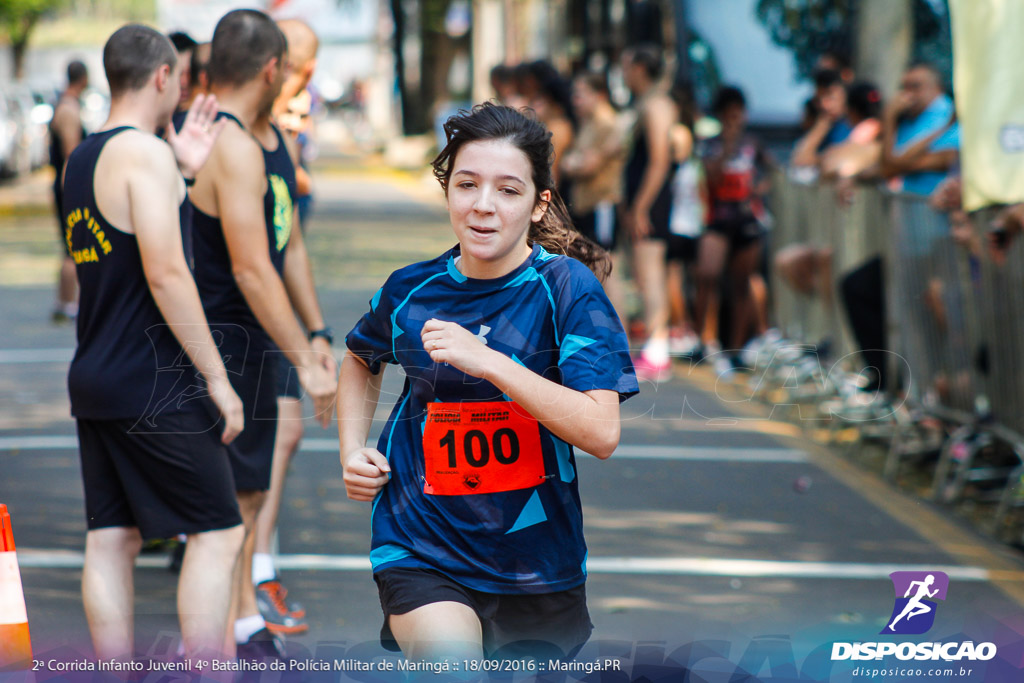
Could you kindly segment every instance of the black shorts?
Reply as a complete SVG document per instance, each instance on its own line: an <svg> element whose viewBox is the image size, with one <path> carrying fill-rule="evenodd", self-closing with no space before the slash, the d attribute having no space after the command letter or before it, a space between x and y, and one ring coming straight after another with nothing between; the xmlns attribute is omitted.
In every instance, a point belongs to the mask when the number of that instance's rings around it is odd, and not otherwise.
<svg viewBox="0 0 1024 683"><path fill-rule="evenodd" d="M765 236L765 231L759 220L751 214L714 219L707 225L707 230L724 236L728 241L732 251L741 250L761 240Z"/></svg>
<svg viewBox="0 0 1024 683"><path fill-rule="evenodd" d="M593 629L586 603L585 585L558 592L534 594L493 594L467 588L441 573L430 569L410 568L393 568L374 573L385 618L380 634L381 646L394 652L399 650L389 625L389 616L404 614L423 606L439 602L455 602L466 605L475 611L481 621L484 655L489 658L572 659L588 639Z"/></svg>
<svg viewBox="0 0 1024 683"><path fill-rule="evenodd" d="M646 238L667 241L671 233L670 227L673 198L672 193L672 182L677 166L673 164L660 191L649 211L649 217L651 225L651 232ZM621 209L625 213L634 202L640 186L640 175L631 179L627 177L626 197Z"/></svg>
<svg viewBox="0 0 1024 683"><path fill-rule="evenodd" d="M77 420L88 530L115 527L137 527L144 539L165 538L233 527L241 523L228 456L220 440L222 427L212 407L202 409L196 406L186 411L141 418L113 420Z"/></svg>
<svg viewBox="0 0 1024 683"><path fill-rule="evenodd" d="M232 386L243 402L245 421L243 431L227 448L237 491L263 491L269 489L277 422L277 402L279 354L276 349L263 347L249 348L247 341L238 337L231 326L225 326L224 340L219 347ZM212 329L218 329L222 326L212 325Z"/></svg>
<svg viewBox="0 0 1024 683"><path fill-rule="evenodd" d="M302 398L302 391L300 382L297 371L290 361L282 351L279 359L277 373L277 396L280 398L288 398L298 400Z"/></svg>
<svg viewBox="0 0 1024 683"><path fill-rule="evenodd" d="M610 205L600 206L593 211L573 216L574 226L578 232L601 246L608 251L613 251L617 245L619 233L616 206Z"/></svg>
<svg viewBox="0 0 1024 683"><path fill-rule="evenodd" d="M671 262L681 262L684 264L690 264L696 261L698 252L699 238L674 234L670 234L666 254L666 261Z"/></svg>

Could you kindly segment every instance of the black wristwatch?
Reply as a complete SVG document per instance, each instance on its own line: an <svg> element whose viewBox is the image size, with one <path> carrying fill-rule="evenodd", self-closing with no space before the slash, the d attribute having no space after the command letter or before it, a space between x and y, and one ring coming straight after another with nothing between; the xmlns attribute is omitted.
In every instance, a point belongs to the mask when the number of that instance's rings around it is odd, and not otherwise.
<svg viewBox="0 0 1024 683"><path fill-rule="evenodd" d="M308 337L310 341L318 337L325 339L329 345L333 345L334 339L333 330L329 327L325 327L319 330L309 331Z"/></svg>

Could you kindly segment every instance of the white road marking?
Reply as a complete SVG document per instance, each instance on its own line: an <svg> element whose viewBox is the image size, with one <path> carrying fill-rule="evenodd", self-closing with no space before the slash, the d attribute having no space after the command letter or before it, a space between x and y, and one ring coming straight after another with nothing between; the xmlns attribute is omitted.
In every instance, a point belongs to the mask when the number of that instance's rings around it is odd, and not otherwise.
<svg viewBox="0 0 1024 683"><path fill-rule="evenodd" d="M714 558L590 557L587 562L588 574L619 574L742 577L755 578L859 579L882 579L897 571L940 571L957 581L989 581L989 570L979 567L874 563L810 562ZM281 570L369 571L371 567L368 555L285 554L275 557L275 566ZM21 569L81 569L84 558L82 552L48 549L21 548L16 551ZM143 555L137 561L137 567L164 569L169 564L166 556Z"/></svg>
<svg viewBox="0 0 1024 683"><path fill-rule="evenodd" d="M78 439L74 436L15 436L13 437L0 437L0 451L29 450L78 450Z"/></svg>
<svg viewBox="0 0 1024 683"><path fill-rule="evenodd" d="M613 455L613 459L653 459L691 461L726 462L789 463L803 463L809 460L805 452L796 449L778 448L705 447L683 447L622 444ZM78 450L78 439L73 436L15 436L0 438L0 450ZM314 438L302 440L300 451L334 453L339 449L338 442L333 439Z"/></svg>
<svg viewBox="0 0 1024 683"><path fill-rule="evenodd" d="M53 363L68 363L72 360L75 350L74 348L55 348L53 349L14 349L0 350L0 364Z"/></svg>

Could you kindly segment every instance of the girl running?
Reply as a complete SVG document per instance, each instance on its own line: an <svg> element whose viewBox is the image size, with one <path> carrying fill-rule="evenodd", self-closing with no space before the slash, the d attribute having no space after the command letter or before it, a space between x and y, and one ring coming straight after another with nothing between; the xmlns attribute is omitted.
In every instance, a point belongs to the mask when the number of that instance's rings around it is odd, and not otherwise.
<svg viewBox="0 0 1024 683"><path fill-rule="evenodd" d="M349 498L373 502L371 560L384 614L381 643L414 659L495 656L572 657L592 630L585 599L586 553L573 447L603 459L611 456L619 441L619 402L638 391L623 329L598 280L587 266L607 273L607 255L572 230L552 182L550 133L539 123L510 108L487 103L453 117L444 125L448 143L432 164L444 192L458 245L435 259L397 270L371 300L370 309L347 336L338 394L341 459ZM365 446L379 393L382 363L400 364L406 373L404 388L375 448Z"/></svg>

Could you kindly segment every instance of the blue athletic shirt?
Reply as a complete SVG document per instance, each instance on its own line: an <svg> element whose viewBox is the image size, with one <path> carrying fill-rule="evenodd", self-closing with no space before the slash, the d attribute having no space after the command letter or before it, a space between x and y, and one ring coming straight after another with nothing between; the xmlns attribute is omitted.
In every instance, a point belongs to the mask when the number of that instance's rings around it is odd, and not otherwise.
<svg viewBox="0 0 1024 683"><path fill-rule="evenodd" d="M391 464L391 479L373 503L371 561L375 572L386 568L415 567L438 570L468 588L493 593L545 593L570 589L584 583L586 551L573 448L538 424L541 457L525 455L507 468L542 459L543 473L536 485L509 491L447 495L425 494L424 438L429 403L507 402L511 400L492 384L430 359L421 341L422 326L431 318L458 323L494 349L548 379L577 391L615 390L622 401L639 391L621 322L594 275L579 260L549 253L537 244L522 265L503 277L487 280L467 278L457 269L458 246L437 258L395 271L371 300L370 309L346 337L348 350L365 360L373 373L379 373L382 363L400 364L406 373L404 388L376 446ZM495 459L508 452L509 441L470 444L478 458L482 447Z"/></svg>

